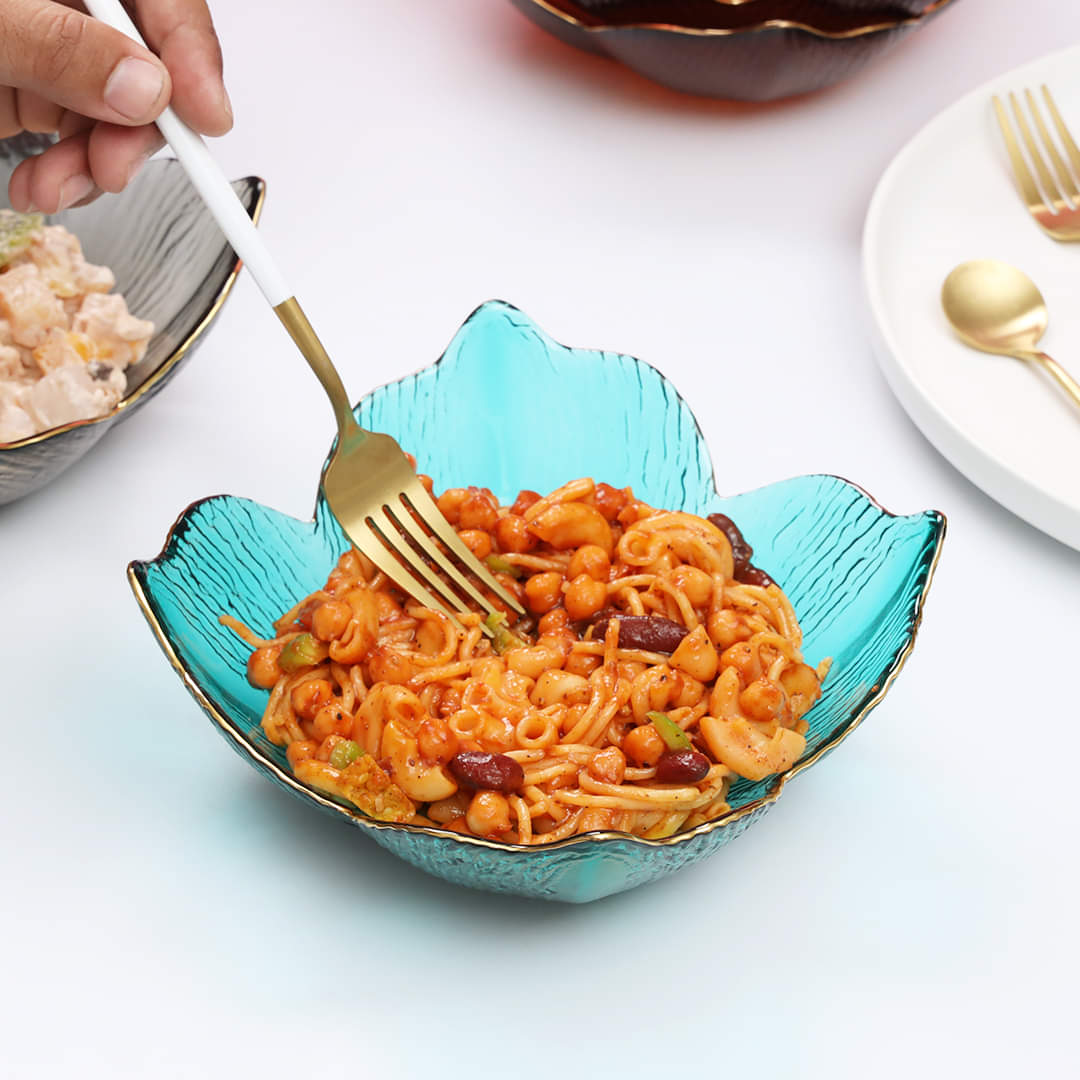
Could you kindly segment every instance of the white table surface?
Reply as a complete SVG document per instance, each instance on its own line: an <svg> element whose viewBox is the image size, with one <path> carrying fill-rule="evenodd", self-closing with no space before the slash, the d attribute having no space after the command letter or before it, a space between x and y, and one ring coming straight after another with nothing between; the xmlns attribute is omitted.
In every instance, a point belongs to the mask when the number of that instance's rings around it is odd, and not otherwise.
<svg viewBox="0 0 1080 1080"><path fill-rule="evenodd" d="M888 698L845 746L794 785L768 817L710 860L653 885L579 908L461 890L412 869L263 780L226 747L161 657L123 578L128 559L155 555L179 510L206 493L241 493L306 518L332 428L327 402L244 276L201 351L166 392L45 491L0 509L0 816L0 1073L11 1077L342 1076L374 1078L753 1075L813 1077L1064 1076L1076 1065L1077 803L1073 793L1080 556L1020 522L973 487L927 444L891 395L871 355L860 282L859 230L874 183L899 147L943 106L990 76L1080 38L1080 6L1065 0L966 0L855 80L820 95L762 109L682 98L546 37L506 4L484 0L216 4L237 125L215 148L229 175L262 174L270 184L263 226L355 394L432 361L476 304L497 296L520 306L561 342L631 352L662 368L692 403L712 445L722 487L735 492L798 473L829 471L855 479L897 513L939 507L951 524L917 648ZM746 407L713 404L733 384Z"/></svg>

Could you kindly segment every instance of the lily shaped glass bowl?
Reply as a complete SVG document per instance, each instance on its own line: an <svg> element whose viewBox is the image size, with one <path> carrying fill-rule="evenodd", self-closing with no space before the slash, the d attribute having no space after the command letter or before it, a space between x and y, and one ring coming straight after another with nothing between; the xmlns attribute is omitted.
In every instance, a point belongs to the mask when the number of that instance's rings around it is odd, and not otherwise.
<svg viewBox="0 0 1080 1080"><path fill-rule="evenodd" d="M265 777L424 870L458 884L532 897L583 903L648 882L709 856L766 813L790 780L838 746L882 698L910 651L944 533L944 518L935 511L895 517L850 482L828 475L804 476L733 497L717 494L708 449L689 406L657 370L630 356L561 347L514 307L490 301L472 314L437 364L369 393L354 410L360 425L392 434L433 478L436 489L481 484L510 502L522 487L546 492L579 475L625 487L656 507L729 514L755 549L755 559L789 594L803 627L807 663L834 658L820 701L811 709L806 754L792 769L759 782L738 781L732 787L726 816L665 839L645 840L614 832L588 833L538 848L501 843L417 825L384 824L303 785L293 776L282 749L268 742L259 725L268 694L249 685L244 672L249 649L217 620L229 612L260 633L305 595L320 587L347 543L321 498L312 521L300 521L246 499L218 495L196 503L181 514L157 559L131 563L128 580L167 658L228 743Z"/></svg>
<svg viewBox="0 0 1080 1080"><path fill-rule="evenodd" d="M678 91L699 96L746 101L770 101L826 88L852 76L947 7L954 0L934 0L910 10L916 0L884 1L871 11L855 0L831 4L823 0L751 0L745 4L710 0L510 0L526 17L559 39L582 50L609 57L653 81Z"/></svg>
<svg viewBox="0 0 1080 1080"><path fill-rule="evenodd" d="M0 505L42 488L85 455L114 424L127 417L162 389L192 354L227 299L241 264L176 160L149 161L125 193L104 196L88 206L50 216L49 223L63 225L78 237L88 261L109 267L116 276L115 290L124 296L133 315L153 321L156 329L143 358L126 371L126 394L112 411L102 417L74 422L13 442L0 444ZM0 189L5 195L11 172L23 158L47 145L46 136L23 136L0 143ZM258 220L264 199L264 181L253 176L233 182L233 187L253 219Z"/></svg>

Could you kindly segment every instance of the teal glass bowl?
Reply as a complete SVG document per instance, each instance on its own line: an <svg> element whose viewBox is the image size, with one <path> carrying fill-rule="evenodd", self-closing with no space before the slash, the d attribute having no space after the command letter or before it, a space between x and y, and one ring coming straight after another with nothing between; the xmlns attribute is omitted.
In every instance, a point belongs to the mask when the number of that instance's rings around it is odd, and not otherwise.
<svg viewBox="0 0 1080 1080"><path fill-rule="evenodd" d="M935 511L895 517L856 486L831 475L802 476L734 497L717 494L708 449L690 408L657 370L629 356L562 347L513 306L493 301L474 311L437 364L371 392L354 410L360 425L392 434L433 478L436 488L481 484L509 502L522 487L546 492L579 475L625 486L656 507L727 513L741 527L760 565L786 590L801 621L808 663L834 658L821 698L810 713L806 755L790 770L759 782L739 781L731 787L729 814L689 831L651 842L615 832L590 833L534 848L473 838L428 827L381 823L296 781L281 749L265 739L259 723L268 695L246 681L247 647L217 620L228 612L262 633L301 597L320 587L347 543L320 496L313 521L300 521L246 499L220 495L195 503L180 516L157 559L131 563L128 579L160 645L187 687L232 747L264 775L312 805L365 833L410 863L457 884L531 897L574 902L589 901L657 879L714 852L767 812L791 778L813 765L848 735L883 696L911 650L944 533L944 517Z"/></svg>

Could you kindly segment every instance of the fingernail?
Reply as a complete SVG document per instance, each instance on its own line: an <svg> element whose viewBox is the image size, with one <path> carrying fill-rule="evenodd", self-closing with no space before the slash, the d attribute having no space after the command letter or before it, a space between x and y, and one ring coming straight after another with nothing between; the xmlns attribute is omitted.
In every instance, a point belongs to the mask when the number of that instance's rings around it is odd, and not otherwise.
<svg viewBox="0 0 1080 1080"><path fill-rule="evenodd" d="M127 57L118 63L107 80L103 94L106 104L128 119L137 120L145 118L162 93L164 79L162 71L156 64L134 57Z"/></svg>
<svg viewBox="0 0 1080 1080"><path fill-rule="evenodd" d="M91 193L95 185L91 178L83 174L78 174L67 179L61 186L57 212L67 209Z"/></svg>
<svg viewBox="0 0 1080 1080"><path fill-rule="evenodd" d="M230 124L232 123L234 116L230 98L227 90L222 84L222 104L228 116Z"/></svg>

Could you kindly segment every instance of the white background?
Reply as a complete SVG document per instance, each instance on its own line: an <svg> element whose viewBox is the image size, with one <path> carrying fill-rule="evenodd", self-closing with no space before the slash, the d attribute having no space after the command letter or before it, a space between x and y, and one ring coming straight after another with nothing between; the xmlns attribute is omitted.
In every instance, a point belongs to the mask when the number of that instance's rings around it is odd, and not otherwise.
<svg viewBox="0 0 1080 1080"><path fill-rule="evenodd" d="M1080 6L1066 0L965 0L847 85L797 101L756 108L683 98L552 40L496 0L272 0L259 4L217 3L237 124L215 149L230 176L259 173L270 184L263 227L355 395L433 361L474 306L494 296L517 304L561 342L632 352L665 371L697 411L727 491L817 470L850 476L897 513L941 508L951 525L916 651L887 699L839 752L793 785L767 818L711 859L657 884L580 908L468 892L420 873L269 784L227 748L163 660L124 582L127 561L156 554L174 517L196 497L239 493L307 518L332 425L325 399L249 280L243 277L201 351L167 391L43 492L0 509L0 912L0 1072L12 1077L137 1076L565 1077L733 1075L831 1077L1066 1075L1075 1064L1077 655L1080 557L1001 510L935 453L893 399L871 355L859 269L860 225L877 177L904 142L955 97L1006 69L1080 38Z"/></svg>

